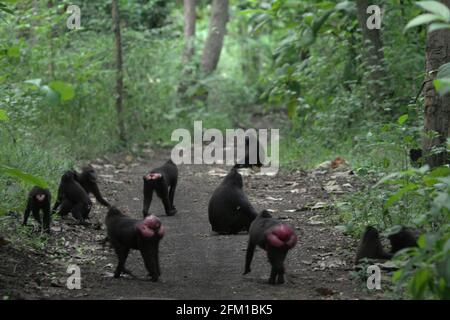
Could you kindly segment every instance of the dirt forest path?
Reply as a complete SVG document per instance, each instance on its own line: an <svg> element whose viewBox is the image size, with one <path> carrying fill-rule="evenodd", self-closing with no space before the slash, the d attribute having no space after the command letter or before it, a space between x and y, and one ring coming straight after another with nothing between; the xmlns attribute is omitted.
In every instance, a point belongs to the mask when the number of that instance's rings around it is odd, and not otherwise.
<svg viewBox="0 0 450 320"><path fill-rule="evenodd" d="M27 298L123 299L375 299L379 293L367 291L360 280L352 279L350 272L353 268L355 240L344 236L327 221L329 211L312 207L320 208L330 201L329 180L349 186L346 173L304 172L287 173L282 170L274 177L251 174L244 177L244 190L258 211L264 209L274 210L273 216L286 220L296 228L299 238L297 246L289 252L286 262L286 284L277 286L268 285L269 267L265 253L261 249L256 250L251 273L243 276L244 261L247 238L246 234L223 236L212 233L208 220L207 209L210 196L223 177L219 175L228 171L226 166L181 165L175 201L178 211L177 215L170 217L165 216L161 202L155 196L149 212L159 216L166 229L166 234L160 245L160 259L162 275L158 283L149 281L139 252L131 252L126 265L139 278L123 277L117 280L111 277L117 261L112 249L99 243L106 233L103 223L106 209L95 203L92 215L93 226L87 228L79 226L70 221L55 221L53 245L46 250L53 259L40 271L23 265L30 278L24 288L16 288L21 292L26 292L30 282L35 281L40 294L32 294ZM109 162L95 161L102 192L113 204L130 215L140 219L142 208L142 177L148 170L165 162L169 156L169 151L153 153L144 159L119 158ZM71 262L81 267L82 290L68 290L64 284L68 276L66 269ZM43 274L53 279L42 280ZM64 249L60 248L62 242Z"/></svg>

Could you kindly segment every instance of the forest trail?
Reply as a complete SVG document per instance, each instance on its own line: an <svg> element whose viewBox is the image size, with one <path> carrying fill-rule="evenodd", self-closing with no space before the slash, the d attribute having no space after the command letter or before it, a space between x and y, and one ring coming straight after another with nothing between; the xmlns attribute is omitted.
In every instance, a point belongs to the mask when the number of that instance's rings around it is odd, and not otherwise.
<svg viewBox="0 0 450 320"><path fill-rule="evenodd" d="M174 217L166 217L160 200L155 196L149 212L158 215L166 229L166 234L160 245L160 259L162 275L157 284L148 280L141 256L136 250L128 256L127 267L139 278L123 277L117 280L111 277L117 261L113 250L98 243L106 234L103 224L106 209L95 203L92 218L94 225L87 228L76 225L71 221L55 222L52 244L46 249L55 258L47 263L54 272L53 279L39 280L38 284L39 293L29 288L27 298L126 299L372 299L381 297L379 292L368 292L363 283L357 279L352 279L350 273L353 268L355 241L343 235L326 221L330 211L319 209L330 202L330 195L323 187L330 179L346 185L346 173L302 172L287 173L280 170L279 174L273 177L252 174L244 177L244 190L257 209L272 209L274 216L284 219L296 228L299 239L297 246L289 252L286 262L286 284L277 286L268 285L269 265L264 251L257 249L250 274L243 276L244 260L248 234L223 236L212 233L208 220L207 208L210 196L229 168L222 166L194 165L181 165L175 201L178 212ZM149 162L134 160L125 165L125 159L97 165L101 191L112 203L129 215L140 218L142 209L142 176L150 169L158 166L168 159L170 153L165 151L149 157ZM82 290L69 290L65 287L66 269L70 262L81 267ZM65 249L71 253L65 261L63 251L55 244L65 242ZM26 273L35 273L32 280L43 273L27 266ZM318 209L311 209L315 204Z"/></svg>

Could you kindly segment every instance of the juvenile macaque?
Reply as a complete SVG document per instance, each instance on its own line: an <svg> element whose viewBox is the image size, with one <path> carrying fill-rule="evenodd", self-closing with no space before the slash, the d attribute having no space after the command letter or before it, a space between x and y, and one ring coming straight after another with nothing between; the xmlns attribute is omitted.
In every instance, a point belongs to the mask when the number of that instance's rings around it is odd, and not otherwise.
<svg viewBox="0 0 450 320"><path fill-rule="evenodd" d="M27 222L31 211L34 218L39 224L45 232L50 233L51 211L50 213L51 203L51 195L49 190L34 186L31 190L28 195L27 205L26 209L24 213L23 226L27 225ZM40 211L44 212L41 219Z"/></svg>

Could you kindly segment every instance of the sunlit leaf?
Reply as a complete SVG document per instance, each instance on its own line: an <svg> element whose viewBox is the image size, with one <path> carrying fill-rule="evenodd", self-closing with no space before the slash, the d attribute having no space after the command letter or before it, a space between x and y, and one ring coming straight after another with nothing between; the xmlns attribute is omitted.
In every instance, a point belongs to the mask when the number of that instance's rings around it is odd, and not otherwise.
<svg viewBox="0 0 450 320"><path fill-rule="evenodd" d="M24 81L24 83L30 84L35 86L39 88L41 85L42 79L32 79Z"/></svg>
<svg viewBox="0 0 450 320"><path fill-rule="evenodd" d="M2 109L0 109L0 121L8 121L9 119L8 114L7 116L6 110Z"/></svg>
<svg viewBox="0 0 450 320"><path fill-rule="evenodd" d="M450 78L444 78L442 79L438 79L433 81L433 83L436 89L440 95L445 95L450 92Z"/></svg>
<svg viewBox="0 0 450 320"><path fill-rule="evenodd" d="M450 29L450 24L446 23L432 23L428 28L428 32L430 33L439 30L446 29Z"/></svg>
<svg viewBox="0 0 450 320"><path fill-rule="evenodd" d="M415 3L419 6L425 10L438 16L446 20L445 21L449 22L450 20L450 10L447 6L440 2L436 1L422 1Z"/></svg>
<svg viewBox="0 0 450 320"><path fill-rule="evenodd" d="M45 86L40 87L41 92L42 92L45 94L47 103L54 105L58 104L60 100L60 97L58 93L50 88L50 87L45 85Z"/></svg>
<svg viewBox="0 0 450 320"><path fill-rule="evenodd" d="M7 49L7 53L8 57L15 58L19 58L20 56L20 47L17 45L13 45L15 46L12 46Z"/></svg>
<svg viewBox="0 0 450 320"><path fill-rule="evenodd" d="M401 116L400 116L398 120L397 121L399 125L403 125L407 120L408 119L408 115L406 114Z"/></svg>
<svg viewBox="0 0 450 320"><path fill-rule="evenodd" d="M49 85L51 89L59 93L61 100L64 101L70 100L75 96L75 92L73 87L71 84L60 81L51 81Z"/></svg>
<svg viewBox="0 0 450 320"><path fill-rule="evenodd" d="M409 21L404 30L406 31L407 30L411 28L437 21L441 18L440 17L433 14L422 14Z"/></svg>

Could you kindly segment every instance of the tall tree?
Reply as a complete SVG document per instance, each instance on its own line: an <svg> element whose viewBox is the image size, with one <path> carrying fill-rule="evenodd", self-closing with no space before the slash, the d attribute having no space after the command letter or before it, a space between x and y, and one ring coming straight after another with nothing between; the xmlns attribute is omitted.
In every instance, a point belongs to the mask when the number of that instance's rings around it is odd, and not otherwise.
<svg viewBox="0 0 450 320"><path fill-rule="evenodd" d="M357 12L357 17L362 33L363 38L365 45L365 58L367 65L371 68L370 77L371 80L378 81L385 78L383 46L381 35L381 31L376 28L370 30L367 23L370 16L367 12L367 7L375 3L370 2L367 0L356 0ZM380 93L377 91L381 88L376 84L374 93Z"/></svg>
<svg viewBox="0 0 450 320"><path fill-rule="evenodd" d="M228 11L229 9L229 0L212 0L212 9L211 18L209 23L208 34L203 51L201 62L202 70L205 74L209 74L215 70L219 61L225 35L226 31L226 27L229 17Z"/></svg>
<svg viewBox="0 0 450 320"><path fill-rule="evenodd" d="M121 36L120 19L120 15L118 3L118 0L112 0L112 8L113 30L115 37L116 64L116 107L118 122L119 136L122 143L126 144L126 138L124 118L123 111L123 69L122 46Z"/></svg>
<svg viewBox="0 0 450 320"><path fill-rule="evenodd" d="M190 62L195 52L195 41L196 19L196 0L184 0L184 39L185 43L184 44L183 58L182 60L184 65Z"/></svg>
<svg viewBox="0 0 450 320"><path fill-rule="evenodd" d="M426 162L432 167L445 164L448 160L448 153L445 151L435 154L430 153L434 147L445 144L446 140L450 135L450 94L441 97L436 91L432 81L427 81L424 88L425 99L424 114L424 125L425 135L422 142L422 148L425 155ZM427 33L426 56L426 73L430 79L426 80L433 80L436 76L437 70L444 64L450 62L450 30L443 29ZM442 0L441 2L450 7L450 0ZM431 137L426 133L437 132L437 136Z"/></svg>

